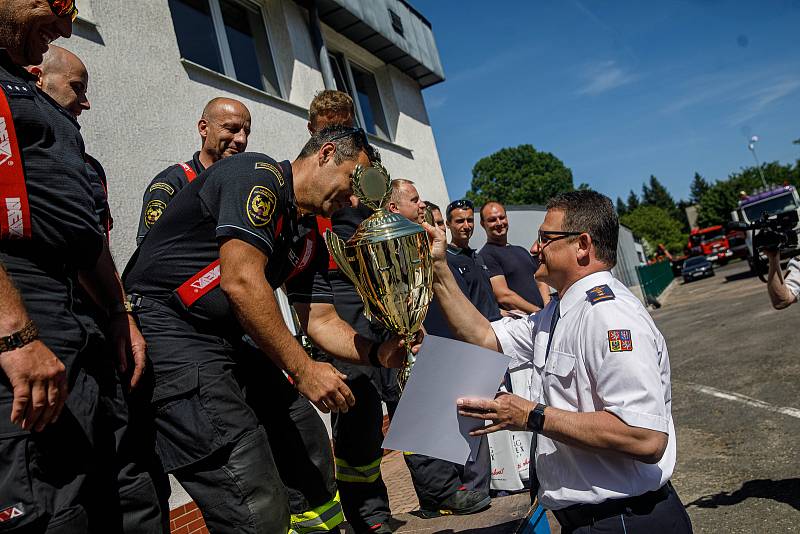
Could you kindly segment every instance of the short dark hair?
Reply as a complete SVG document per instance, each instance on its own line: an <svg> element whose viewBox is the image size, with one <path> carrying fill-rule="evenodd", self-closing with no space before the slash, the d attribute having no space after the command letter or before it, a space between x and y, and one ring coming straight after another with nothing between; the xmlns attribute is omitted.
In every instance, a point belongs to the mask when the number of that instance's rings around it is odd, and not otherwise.
<svg viewBox="0 0 800 534"><path fill-rule="evenodd" d="M505 212L505 206L500 202L495 200L491 200L486 202L481 206L479 213L480 213L480 219L482 223L484 219L484 209L489 206L492 205L499 205Z"/></svg>
<svg viewBox="0 0 800 534"><path fill-rule="evenodd" d="M585 232L589 234L595 247L597 258L602 261L610 267L615 266L617 261L617 249L619 230L619 220L610 198L592 190L581 190L558 194L547 203L547 210L554 209L564 211L563 230L573 232Z"/></svg>
<svg viewBox="0 0 800 534"><path fill-rule="evenodd" d="M451 220L451 213L456 209L469 209L474 211L474 205L471 200L462 198L454 201L449 204L446 208L446 218L448 222Z"/></svg>
<svg viewBox="0 0 800 534"><path fill-rule="evenodd" d="M312 135L299 154L298 159L304 159L317 154L322 147L329 142L335 145L334 163L338 165L345 161L354 161L363 150L371 161L380 161L380 157L376 149L369 144L365 133L362 129L339 125L332 125Z"/></svg>
<svg viewBox="0 0 800 534"><path fill-rule="evenodd" d="M425 201L427 207L432 211L436 210L441 212L441 210L439 206L434 203L430 201Z"/></svg>

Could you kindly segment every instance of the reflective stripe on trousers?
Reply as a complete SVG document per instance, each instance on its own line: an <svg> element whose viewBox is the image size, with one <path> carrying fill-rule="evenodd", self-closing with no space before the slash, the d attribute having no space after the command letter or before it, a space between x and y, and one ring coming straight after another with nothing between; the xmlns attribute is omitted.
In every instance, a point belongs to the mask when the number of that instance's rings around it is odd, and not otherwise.
<svg viewBox="0 0 800 534"><path fill-rule="evenodd" d="M376 459L375 461L369 464L361 466L353 466L339 457L335 458L336 474L336 479L339 481L357 483L372 483L380 477L380 470L381 458Z"/></svg>
<svg viewBox="0 0 800 534"><path fill-rule="evenodd" d="M338 490L333 499L313 509L300 514L291 514L291 527L288 534L305 534L317 532L327 532L343 522L344 518Z"/></svg>

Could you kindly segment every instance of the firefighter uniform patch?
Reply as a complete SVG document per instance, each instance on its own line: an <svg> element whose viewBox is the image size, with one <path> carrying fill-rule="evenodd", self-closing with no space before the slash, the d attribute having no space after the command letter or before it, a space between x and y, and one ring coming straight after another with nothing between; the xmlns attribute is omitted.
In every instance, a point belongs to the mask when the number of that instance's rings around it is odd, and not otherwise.
<svg viewBox="0 0 800 534"><path fill-rule="evenodd" d="M166 208L166 205L163 201L154 199L149 202L146 207L144 217L144 221L147 228L149 228L159 219L163 212Z"/></svg>
<svg viewBox="0 0 800 534"><path fill-rule="evenodd" d="M151 193L157 190L162 190L166 192L170 196L174 195L175 191L173 187L167 183L161 182L157 182L150 186L149 191Z"/></svg>
<svg viewBox="0 0 800 534"><path fill-rule="evenodd" d="M275 210L276 202L276 196L272 191L263 186L257 185L251 191L248 197L246 211L251 224L256 227L262 227L269 223Z"/></svg>
<svg viewBox="0 0 800 534"><path fill-rule="evenodd" d="M587 291L586 292L587 296L587 300L593 305L599 302L615 299L615 296L609 286L604 284L604 285L597 286Z"/></svg>
<svg viewBox="0 0 800 534"><path fill-rule="evenodd" d="M608 330L608 336L609 348L611 352L633 351L631 334L630 330Z"/></svg>
<svg viewBox="0 0 800 534"><path fill-rule="evenodd" d="M285 184L283 176L280 170L269 162L257 162L255 165L255 169L261 169L269 171L273 173L278 181L279 184L282 188Z"/></svg>

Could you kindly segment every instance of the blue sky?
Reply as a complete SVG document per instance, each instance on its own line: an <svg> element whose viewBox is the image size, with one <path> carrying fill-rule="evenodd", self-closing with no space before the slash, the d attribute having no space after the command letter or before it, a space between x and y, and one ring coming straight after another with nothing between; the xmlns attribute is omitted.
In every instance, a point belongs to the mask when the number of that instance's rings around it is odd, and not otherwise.
<svg viewBox="0 0 800 534"><path fill-rule="evenodd" d="M746 144L751 135L758 134L757 155L763 161L793 162L800 157L800 146L791 143L800 137L800 0L613 2L570 0L505 1L455 0L412 0L413 5L431 21L447 80L423 91L451 198L460 198L470 187L472 167L477 160L503 147L531 143L537 150L550 151L572 169L576 186L582 181L613 198L626 197L630 188L640 194L642 182L654 173L677 199L688 197L689 185L695 171L714 181L754 162Z"/></svg>

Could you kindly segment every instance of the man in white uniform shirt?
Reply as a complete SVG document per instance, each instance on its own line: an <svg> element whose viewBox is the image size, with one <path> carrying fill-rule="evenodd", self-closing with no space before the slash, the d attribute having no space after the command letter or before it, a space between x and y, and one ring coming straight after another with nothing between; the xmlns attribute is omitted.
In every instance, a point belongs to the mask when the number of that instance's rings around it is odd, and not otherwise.
<svg viewBox="0 0 800 534"><path fill-rule="evenodd" d="M489 323L462 295L444 260L444 237L428 226L429 235L434 238L434 291L452 329L459 339L510 355L519 363L532 362L534 372L529 398L502 393L493 400L459 399L459 414L492 422L472 432L478 435L505 429L537 431L535 461L540 502L555 513L564 533L612 532L627 533L692 532L691 522L670 482L676 458L675 431L671 415L670 367L665 341L643 306L610 272L616 261L619 222L610 199L591 190L560 194L548 203L548 210L531 251L540 260L536 278L555 288L559 294L538 314L521 321L508 318Z"/></svg>
<svg viewBox="0 0 800 534"><path fill-rule="evenodd" d="M764 250L765 254L767 255L769 268L768 272L767 287L772 304L775 309L783 309L797 302L800 291L800 259L797 257L791 259L788 264L786 275L783 275L780 265L780 254L778 250Z"/></svg>

